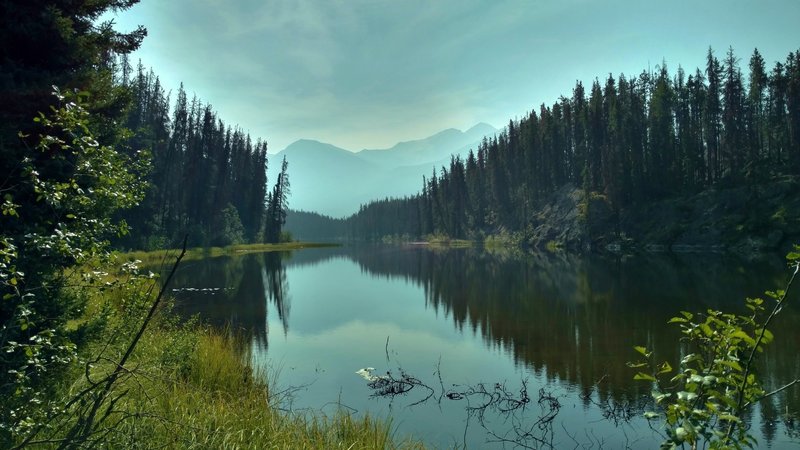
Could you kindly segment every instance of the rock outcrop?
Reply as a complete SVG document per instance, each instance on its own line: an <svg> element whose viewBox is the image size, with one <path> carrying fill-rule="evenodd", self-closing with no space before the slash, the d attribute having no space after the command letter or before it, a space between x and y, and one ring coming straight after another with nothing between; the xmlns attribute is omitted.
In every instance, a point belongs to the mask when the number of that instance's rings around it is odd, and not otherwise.
<svg viewBox="0 0 800 450"><path fill-rule="evenodd" d="M800 241L800 180L796 177L785 176L768 182L730 188L715 188L692 195L633 206L617 211L604 195L595 193L586 194L584 190L568 184L551 195L532 218L523 240L527 245L540 248L559 247L583 251L625 251L629 249L653 251L669 250L682 252L693 251L732 251L742 253L761 251L783 250Z"/></svg>

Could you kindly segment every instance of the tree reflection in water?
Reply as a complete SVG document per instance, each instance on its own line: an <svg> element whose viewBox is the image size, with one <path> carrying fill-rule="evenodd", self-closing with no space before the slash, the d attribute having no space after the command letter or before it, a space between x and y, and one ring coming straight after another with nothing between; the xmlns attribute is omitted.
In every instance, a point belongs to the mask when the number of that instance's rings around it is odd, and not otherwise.
<svg viewBox="0 0 800 450"><path fill-rule="evenodd" d="M200 314L202 322L221 328L229 326L236 331L251 334L258 347L265 350L268 346L267 304L272 303L277 311L283 327L284 334L288 333L289 327L290 300L285 266L282 261L289 256L289 252L269 252L239 256L229 256L203 259L188 262L179 269L175 276L173 292L176 312L185 316Z"/></svg>
<svg viewBox="0 0 800 450"><path fill-rule="evenodd" d="M642 345L655 350L661 360L677 361L686 352L677 329L665 323L680 310L701 311L710 308L735 311L743 308L744 296L756 296L785 283L786 273L781 256L749 261L718 255L647 255L635 257L610 257L512 252L489 252L470 249L440 250L416 247L357 247L305 250L288 254L268 253L206 259L186 263L175 277L176 288L222 288L215 291L176 291L178 310L185 314L202 313L203 320L217 326L231 325L252 332L259 347L267 348L267 305L273 303L285 335L289 333L291 305L286 268L318 265L332 258L347 258L358 264L365 275L402 280L422 287L427 307L447 317L456 329L471 331L481 336L486 346L510 354L517 365L549 380L574 387L585 408L600 408L610 421L623 419L638 410L643 398L649 398L649 386L635 382L625 363L635 357L631 346ZM790 303L772 329L776 338L759 363L758 373L768 390L796 377L800 361L800 339L798 306ZM768 442L774 439L781 421L790 432L797 429L785 416L800 407L800 389L794 388L759 405L761 433Z"/></svg>
<svg viewBox="0 0 800 450"><path fill-rule="evenodd" d="M676 361L689 350L681 343L678 329L665 323L681 310L703 311L709 308L734 311L744 310L744 297L762 296L763 291L785 285L788 272L780 255L749 262L725 255L647 255L628 258L515 252L492 253L469 249L442 250L414 248L395 252L359 251L350 256L367 271L382 277L396 277L423 285L427 304L451 319L459 330L466 328L483 336L487 346L499 348L512 354L516 362L554 381L567 382L578 387L586 407L600 407L605 418L618 424L641 412L650 397L649 386L634 381L626 363L633 358L632 345L643 345L655 350L661 360ZM777 338L759 361L758 373L769 391L797 377L800 358L796 350L800 342L798 305L793 304L771 328ZM768 443L775 438L778 423L783 421L790 433L794 428L791 413L800 407L800 389L794 387L784 395L767 399L759 406L761 431Z"/></svg>

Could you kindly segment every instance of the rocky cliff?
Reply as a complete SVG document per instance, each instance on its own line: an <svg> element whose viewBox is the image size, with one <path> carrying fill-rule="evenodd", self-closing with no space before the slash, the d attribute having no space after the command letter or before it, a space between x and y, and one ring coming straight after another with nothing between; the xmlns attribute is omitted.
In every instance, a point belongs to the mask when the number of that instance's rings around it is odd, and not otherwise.
<svg viewBox="0 0 800 450"><path fill-rule="evenodd" d="M575 250L606 251L646 250L655 251L730 251L741 252L784 250L790 248L791 244L800 242L800 180L793 176L784 176L770 181L729 188L719 187L694 194L617 210L604 195L596 193L587 194L581 189L568 184L552 195L534 216L524 238L525 243L534 247L562 247Z"/></svg>

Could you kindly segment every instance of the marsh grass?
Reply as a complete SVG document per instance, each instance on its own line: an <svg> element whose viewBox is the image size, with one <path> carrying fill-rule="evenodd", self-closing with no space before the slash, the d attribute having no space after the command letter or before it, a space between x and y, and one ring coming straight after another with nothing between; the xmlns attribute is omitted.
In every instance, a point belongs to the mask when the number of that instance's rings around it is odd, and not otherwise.
<svg viewBox="0 0 800 450"><path fill-rule="evenodd" d="M338 244L322 243L296 242L288 242L288 243L266 244L268 243L254 244L245 244L222 247L195 248L187 250L184 261L204 259L204 258L235 255L250 253L299 250L309 248L332 247L338 246ZM172 249L145 252L143 251L120 253L116 256L125 261L132 261L137 260L141 261L143 266L154 266L160 264L165 261L169 261L171 257L178 254L180 250Z"/></svg>
<svg viewBox="0 0 800 450"><path fill-rule="evenodd" d="M147 415L126 422L119 431L126 439L125 445L146 442L171 448L326 448L371 449L403 447L414 447L411 443L397 446L392 441L389 425L366 418L356 419L343 412L337 412L331 417L315 414L294 415L278 411L271 403L266 376L250 366L249 345L244 336L235 336L225 332L196 328L178 340L196 338L194 345L181 345L171 333L162 330L150 336L145 350L137 362L151 370L147 377L148 383L127 383L130 390L125 407L132 411L147 411ZM185 373L170 364L158 364L175 347L190 350L188 367Z"/></svg>
<svg viewBox="0 0 800 450"><path fill-rule="evenodd" d="M434 240L428 241L428 245L432 248L470 248L476 245L473 241L460 239L450 239L448 240Z"/></svg>

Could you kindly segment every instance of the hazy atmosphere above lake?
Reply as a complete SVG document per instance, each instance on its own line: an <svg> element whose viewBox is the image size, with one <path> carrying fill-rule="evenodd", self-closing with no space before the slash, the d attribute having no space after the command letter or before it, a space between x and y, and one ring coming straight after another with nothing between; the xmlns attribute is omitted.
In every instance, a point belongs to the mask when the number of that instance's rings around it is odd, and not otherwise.
<svg viewBox="0 0 800 450"><path fill-rule="evenodd" d="M560 95L569 96L576 80L586 82L612 74L634 75L665 62L674 73L680 63L688 72L703 66L708 46L721 56L731 45L741 58L752 53L755 44L767 62L781 59L800 42L800 3L794 0L736 1L542 1L501 0L483 1L373 1L247 0L232 2L212 0L144 1L114 19L122 31L145 23L149 36L132 58L155 68L166 88L175 91L182 81L187 91L212 104L226 120L269 140L269 151L274 154L299 138L317 139L352 151L389 147L400 141L422 138L446 128L466 129L481 121L500 128L541 103L552 104Z"/></svg>

